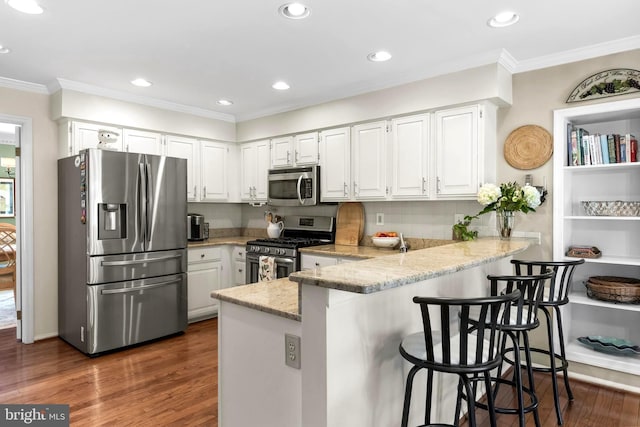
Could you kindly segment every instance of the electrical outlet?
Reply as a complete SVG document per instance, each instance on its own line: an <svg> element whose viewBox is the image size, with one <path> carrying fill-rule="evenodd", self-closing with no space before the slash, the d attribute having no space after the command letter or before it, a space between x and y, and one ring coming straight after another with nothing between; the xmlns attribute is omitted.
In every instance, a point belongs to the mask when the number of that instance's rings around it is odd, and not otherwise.
<svg viewBox="0 0 640 427"><path fill-rule="evenodd" d="M464 214L455 214L454 217L454 224L460 223L464 221Z"/></svg>
<svg viewBox="0 0 640 427"><path fill-rule="evenodd" d="M285 363L286 365L296 369L301 369L301 340L299 336L289 334L285 334Z"/></svg>
<svg viewBox="0 0 640 427"><path fill-rule="evenodd" d="M376 213L376 225L384 225L384 214L382 213Z"/></svg>

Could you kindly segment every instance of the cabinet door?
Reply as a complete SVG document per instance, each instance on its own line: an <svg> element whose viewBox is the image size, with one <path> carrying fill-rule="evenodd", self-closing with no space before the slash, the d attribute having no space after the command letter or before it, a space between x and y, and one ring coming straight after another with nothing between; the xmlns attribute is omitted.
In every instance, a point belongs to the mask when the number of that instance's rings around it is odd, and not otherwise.
<svg viewBox="0 0 640 427"><path fill-rule="evenodd" d="M364 124L353 126L352 145L352 149L353 159L352 163L353 185L353 192L355 199L385 199L387 192L386 184L387 180L387 157L386 153L387 131L387 123L383 121Z"/></svg>
<svg viewBox="0 0 640 427"><path fill-rule="evenodd" d="M187 160L187 201L197 201L198 189L199 167L199 163L197 162L199 150L199 141L195 139L170 135L166 135L166 155L173 157L182 158Z"/></svg>
<svg viewBox="0 0 640 427"><path fill-rule="evenodd" d="M457 196L475 196L479 187L479 153L478 149L479 141L479 107L475 105L466 107L440 111L435 112L436 132L436 189L438 197Z"/></svg>
<svg viewBox="0 0 640 427"><path fill-rule="evenodd" d="M200 148L201 194L200 201L223 201L228 198L227 183L227 145L223 143L208 141L200 141Z"/></svg>
<svg viewBox="0 0 640 427"><path fill-rule="evenodd" d="M188 314L190 320L194 318L209 314L216 313L218 305L217 300L211 297L211 292L220 289L222 264L220 261L200 264L189 266L188 277Z"/></svg>
<svg viewBox="0 0 640 427"><path fill-rule="evenodd" d="M100 130L106 130L116 133L118 136L115 142L107 144L106 147L117 151L122 151L122 130L117 128L97 124L77 122L73 122L71 128L72 154L77 154L80 150L97 147L99 142L98 135Z"/></svg>
<svg viewBox="0 0 640 427"><path fill-rule="evenodd" d="M267 187L268 171L270 163L269 140L264 140L251 143L243 144L240 149L241 175L241 199L247 201L266 201L267 197Z"/></svg>
<svg viewBox="0 0 640 427"><path fill-rule="evenodd" d="M319 149L318 140L318 132L311 132L303 134L296 135L294 141L295 148L294 155L294 163L298 165L318 164L318 158Z"/></svg>
<svg viewBox="0 0 640 427"><path fill-rule="evenodd" d="M162 135L158 133L127 129L124 129L123 134L123 141L126 151L129 152L149 154L160 155L162 154Z"/></svg>
<svg viewBox="0 0 640 427"><path fill-rule="evenodd" d="M293 137L288 136L286 137L275 138L271 140L271 164L273 168L293 166L293 154L292 150L293 144Z"/></svg>
<svg viewBox="0 0 640 427"><path fill-rule="evenodd" d="M350 164L350 154L351 147L350 138L350 128L345 127L323 131L320 133L320 151L321 201L332 201L349 200L351 193Z"/></svg>
<svg viewBox="0 0 640 427"><path fill-rule="evenodd" d="M254 188L257 180L256 177L257 153L256 146L252 143L244 143L240 148L241 181L240 188L241 200L248 201L253 201L254 197Z"/></svg>
<svg viewBox="0 0 640 427"><path fill-rule="evenodd" d="M422 114L414 116L400 118L392 120L392 137L391 141L392 153L392 170L391 179L392 197L397 198L409 197L414 198L425 198L429 196L428 186L429 168L429 114Z"/></svg>

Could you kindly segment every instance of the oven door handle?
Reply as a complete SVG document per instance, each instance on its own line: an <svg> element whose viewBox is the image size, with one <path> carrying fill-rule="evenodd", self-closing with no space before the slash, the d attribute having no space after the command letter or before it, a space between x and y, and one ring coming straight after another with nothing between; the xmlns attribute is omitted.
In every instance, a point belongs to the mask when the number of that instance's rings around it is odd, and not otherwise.
<svg viewBox="0 0 640 427"><path fill-rule="evenodd" d="M301 205L305 203L305 200L302 199L301 192L301 183L303 179L304 175L300 175L297 182L297 187L298 199Z"/></svg>
<svg viewBox="0 0 640 427"><path fill-rule="evenodd" d="M295 262L295 260L291 258L283 258L275 257L275 261L277 265L278 263L285 264L294 264Z"/></svg>

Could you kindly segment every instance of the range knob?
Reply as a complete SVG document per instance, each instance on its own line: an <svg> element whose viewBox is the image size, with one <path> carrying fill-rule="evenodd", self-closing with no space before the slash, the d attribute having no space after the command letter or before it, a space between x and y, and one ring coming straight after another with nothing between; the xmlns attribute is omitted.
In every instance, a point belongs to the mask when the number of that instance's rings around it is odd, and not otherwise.
<svg viewBox="0 0 640 427"><path fill-rule="evenodd" d="M270 253L270 248L268 247L266 247L262 249L263 253L268 254Z"/></svg>
<svg viewBox="0 0 640 427"><path fill-rule="evenodd" d="M277 249L277 254L280 255L285 255L286 251L285 249L281 248L279 249Z"/></svg>

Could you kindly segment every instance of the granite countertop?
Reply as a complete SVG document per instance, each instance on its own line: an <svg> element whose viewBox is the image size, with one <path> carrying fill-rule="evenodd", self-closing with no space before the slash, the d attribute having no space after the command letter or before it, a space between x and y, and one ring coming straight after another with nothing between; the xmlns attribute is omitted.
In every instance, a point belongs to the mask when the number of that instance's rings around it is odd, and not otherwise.
<svg viewBox="0 0 640 427"><path fill-rule="evenodd" d="M372 245L358 246L328 244L330 245L324 245L299 248L299 252L317 255L349 257L367 259L390 255L399 253L398 248L389 249L376 247ZM410 238L412 239L405 239L411 251L455 243L455 241L450 240L428 239L420 239Z"/></svg>
<svg viewBox="0 0 640 427"><path fill-rule="evenodd" d="M376 250L374 257L357 262L342 264L293 273L289 277L266 282L234 287L212 292L211 297L294 320L301 321L299 309L299 284L311 285L364 294L376 292L440 276L487 263L522 252L530 246L531 241L524 239L500 240L496 238L484 238L475 241L455 243L413 251L401 254L394 251L387 255L380 255L380 250ZM325 251L315 252L330 255L352 256L362 249L360 257L369 250L362 247L344 247L340 245L326 245Z"/></svg>
<svg viewBox="0 0 640 427"><path fill-rule="evenodd" d="M255 240L256 237L248 236L229 236L225 237L213 237L206 240L200 241L188 241L188 248L193 248L214 246L223 245L237 245L244 246L247 242L251 240Z"/></svg>
<svg viewBox="0 0 640 427"><path fill-rule="evenodd" d="M475 241L460 242L434 247L368 259L354 263L349 263L292 273L288 279L299 283L364 294L376 292L452 273L486 263L524 251L532 243L524 239L501 240L496 238L483 238Z"/></svg>
<svg viewBox="0 0 640 427"><path fill-rule="evenodd" d="M299 310L299 284L290 281L287 277L267 282L263 282L234 287L212 292L211 296L220 300L233 303L297 321L301 321L301 316Z"/></svg>

